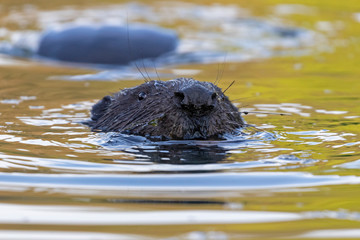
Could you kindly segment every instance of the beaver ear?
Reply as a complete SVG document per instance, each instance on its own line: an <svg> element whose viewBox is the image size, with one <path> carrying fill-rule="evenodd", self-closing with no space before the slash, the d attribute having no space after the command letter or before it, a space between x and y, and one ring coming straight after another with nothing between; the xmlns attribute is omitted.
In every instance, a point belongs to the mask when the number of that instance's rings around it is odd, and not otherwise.
<svg viewBox="0 0 360 240"><path fill-rule="evenodd" d="M112 99L111 96L105 96L102 100L98 101L92 108L91 113L91 119L94 121L96 121L103 116L106 111L111 103Z"/></svg>

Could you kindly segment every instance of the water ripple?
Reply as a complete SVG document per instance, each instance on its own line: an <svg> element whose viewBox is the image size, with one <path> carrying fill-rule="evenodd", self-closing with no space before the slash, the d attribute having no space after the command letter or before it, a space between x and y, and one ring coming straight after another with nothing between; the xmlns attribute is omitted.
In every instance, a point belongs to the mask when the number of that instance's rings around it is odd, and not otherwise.
<svg viewBox="0 0 360 240"><path fill-rule="evenodd" d="M187 191L203 192L210 191L241 190L252 190L282 188L307 187L344 184L360 184L360 177L352 176L323 175L317 176L309 173L295 172L256 172L234 173L229 172L227 173L207 173L185 174L153 174L149 175L109 174L34 174L12 173L0 173L0 186L5 187L10 187L31 188L35 187L48 188L57 191L61 189L71 191L76 189L80 193L82 189L100 193L103 191L133 191L139 191L149 194L158 191L175 192L179 191L183 193Z"/></svg>
<svg viewBox="0 0 360 240"><path fill-rule="evenodd" d="M164 172L210 172L227 170L228 171L236 171L244 169L261 168L270 168L284 166L310 165L316 162L316 160L304 160L291 155L282 155L273 158L240 162L226 163L215 163L193 164L183 165L166 163L158 164L148 161L145 159L138 159L137 161L120 159L114 159L114 161L109 163L98 163L94 162L73 160L57 158L46 158L10 155L0 153L0 169L10 169L12 168L28 170L37 170L41 168L47 168L50 172L72 173L70 172L85 173L103 173L107 172L114 173L116 172L121 173L141 173Z"/></svg>
<svg viewBox="0 0 360 240"><path fill-rule="evenodd" d="M109 208L91 207L57 206L37 206L14 204L0 204L0 210L2 213L0 217L0 223L13 224L39 224L62 225L172 225L195 224L222 224L245 223L258 223L301 220L301 215L296 213L256 211L210 210L182 210L178 211L174 210L162 211L123 211L116 209Z"/></svg>

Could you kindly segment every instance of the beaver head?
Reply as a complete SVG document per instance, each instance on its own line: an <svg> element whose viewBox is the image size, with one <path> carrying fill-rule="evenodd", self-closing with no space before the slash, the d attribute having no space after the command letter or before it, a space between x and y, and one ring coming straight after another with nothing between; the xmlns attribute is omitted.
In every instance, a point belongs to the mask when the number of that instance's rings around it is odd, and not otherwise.
<svg viewBox="0 0 360 240"><path fill-rule="evenodd" d="M150 81L135 87L123 90L111 96L106 96L92 107L91 114L91 120L87 124L91 127L93 131L116 132L139 135L155 139L221 139L225 133L232 133L245 124L237 109L224 94L221 89L212 83L206 82L200 82L190 78L179 78L174 80L164 81Z"/></svg>

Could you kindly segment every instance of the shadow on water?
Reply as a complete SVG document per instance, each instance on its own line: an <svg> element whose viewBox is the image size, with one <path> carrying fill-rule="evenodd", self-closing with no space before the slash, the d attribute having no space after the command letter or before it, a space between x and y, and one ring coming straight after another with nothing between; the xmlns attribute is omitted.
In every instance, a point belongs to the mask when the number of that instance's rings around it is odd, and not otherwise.
<svg viewBox="0 0 360 240"><path fill-rule="evenodd" d="M199 146L183 144L176 144L172 145L161 145L157 146L153 149L144 149L138 148L139 153L138 154L144 157L148 160L155 163L180 164L205 164L223 162L226 158L226 152L223 148L215 146Z"/></svg>
<svg viewBox="0 0 360 240"><path fill-rule="evenodd" d="M132 136L116 133L109 133L101 135L104 139L104 143L100 144L104 149L119 150L135 157L135 162L149 162L161 164L184 165L195 165L221 163L226 162L227 155L227 150L219 145L222 142L216 141L191 141L187 140L177 141L167 141L153 142L142 137L138 136ZM116 162L123 162L120 160L112 159Z"/></svg>
<svg viewBox="0 0 360 240"><path fill-rule="evenodd" d="M127 135L119 133L103 133L99 134L101 141L97 143L103 148L114 151L121 151L130 155L134 156L135 162L149 162L161 164L182 165L193 165L214 164L219 163L223 164L230 163L227 159L229 155L229 151L234 149L245 148L249 146L263 145L267 141L272 141L278 137L274 134L269 132L263 131L256 132L252 129L243 128L242 133L240 130L237 136L228 134L226 140L212 141L214 140L180 140L160 141L154 142L140 136ZM115 162L121 162L121 160L114 159Z"/></svg>

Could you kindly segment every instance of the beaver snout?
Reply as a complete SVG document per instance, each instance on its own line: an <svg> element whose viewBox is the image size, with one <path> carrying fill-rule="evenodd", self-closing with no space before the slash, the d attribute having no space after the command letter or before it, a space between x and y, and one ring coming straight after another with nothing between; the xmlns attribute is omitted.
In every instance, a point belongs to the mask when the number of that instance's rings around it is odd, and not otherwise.
<svg viewBox="0 0 360 240"><path fill-rule="evenodd" d="M174 93L175 97L178 99L178 103L181 108L182 109L191 115L199 116L207 114L214 109L217 101L217 96L216 92L209 91L209 90L199 85L195 85L197 86L192 86L181 90Z"/></svg>

